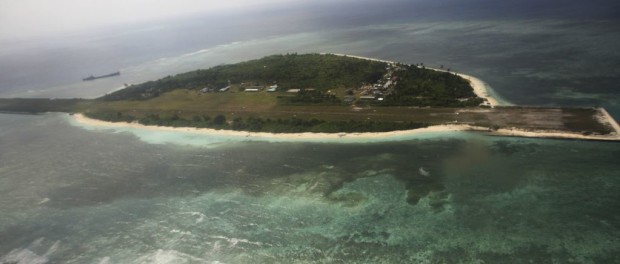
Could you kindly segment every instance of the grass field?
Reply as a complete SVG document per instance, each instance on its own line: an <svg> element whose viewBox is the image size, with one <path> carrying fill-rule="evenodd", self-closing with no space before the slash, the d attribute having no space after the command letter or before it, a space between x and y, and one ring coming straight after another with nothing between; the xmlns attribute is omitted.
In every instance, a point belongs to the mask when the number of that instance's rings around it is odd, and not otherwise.
<svg viewBox="0 0 620 264"><path fill-rule="evenodd" d="M78 104L77 111L89 113L109 112L140 118L156 113L163 118L175 115L180 118L190 120L195 117L223 115L229 120L236 118L290 119L295 118L308 120L315 119L330 121L348 121L415 122L431 125L436 124L468 124L493 128L518 128L532 130L549 130L604 134L610 133L610 127L600 122L596 117L598 112L594 109L586 108L513 107L481 108L482 107L460 108L375 107L357 107L353 105L279 105L277 96L286 96L286 93L248 92L205 93L196 91L179 89L149 100L139 101L88 101Z"/></svg>
<svg viewBox="0 0 620 264"><path fill-rule="evenodd" d="M294 105L278 103L278 96L287 96L288 93L250 92L202 93L197 91L178 89L149 100L121 101L88 100L80 99L0 99L0 111L7 112L39 113L46 112L79 112L94 115L122 116L135 120L156 114L163 119L174 117L186 120L223 115L227 120L256 118L273 120L282 119L322 120L328 122L342 122L346 121L367 122L401 123L411 122L423 125L448 124L469 124L493 129L502 128L516 128L530 130L545 130L562 131L586 134L609 134L613 129L607 124L601 122L598 109L588 108L510 107L484 108L480 107L454 108L380 107L358 107L354 105Z"/></svg>

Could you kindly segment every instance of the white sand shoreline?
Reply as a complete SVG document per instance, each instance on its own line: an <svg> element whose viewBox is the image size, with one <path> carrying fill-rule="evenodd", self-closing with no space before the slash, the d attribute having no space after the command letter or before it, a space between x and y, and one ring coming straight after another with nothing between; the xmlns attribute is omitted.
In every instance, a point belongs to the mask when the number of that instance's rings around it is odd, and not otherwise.
<svg viewBox="0 0 620 264"><path fill-rule="evenodd" d="M468 125L439 125L416 129L385 132L381 132L325 133L314 133L310 132L298 133L277 133L222 130L207 128L183 127L172 127L145 125L134 122L112 122L104 121L87 117L82 114L75 114L71 117L78 123L92 127L109 128L136 128L157 131L180 132L189 132L207 135L229 136L259 138L288 139L295 140L299 139L304 140L335 139L351 138L358 139L372 139L420 134L425 133L465 131L483 131L488 129L481 127L476 127Z"/></svg>
<svg viewBox="0 0 620 264"><path fill-rule="evenodd" d="M497 99L496 99L490 95L488 89L488 85L480 79L472 76L460 73L455 73L459 76L469 81L472 87L474 92L477 96L486 100L491 107L494 107L500 105Z"/></svg>
<svg viewBox="0 0 620 264"><path fill-rule="evenodd" d="M619 130L607 135L586 135L561 131L529 131L515 128L492 130L488 128L463 124L452 124L436 125L418 129L383 132L335 133L313 133L309 132L301 133L279 133L221 130L206 128L182 127L149 126L140 124L136 122L129 123L125 122L110 122L89 118L81 114L74 114L72 117L77 123L92 127L103 128L134 128L155 131L180 132L189 132L209 136L230 136L242 138L259 139L275 139L297 141L330 140L349 139L370 140L374 139L391 138L406 136L413 136L431 133L452 132L461 132L470 131L495 136L510 136L534 138L546 138L571 139L613 141L620 141Z"/></svg>
<svg viewBox="0 0 620 264"><path fill-rule="evenodd" d="M496 131L492 131L487 133L488 135L501 136L527 137L530 138L542 138L565 139L591 140L600 141L620 141L620 136L616 133L612 132L611 134L603 135L587 135L576 133L572 133L561 131L531 131L515 128L510 129L499 129Z"/></svg>
<svg viewBox="0 0 620 264"><path fill-rule="evenodd" d="M384 132L344 133L278 133L219 130L207 128L150 126L140 124L136 122L129 123L125 122L110 122L89 118L81 114L73 115L74 120L81 124L88 126L103 128L135 128L156 131L181 132L191 132L205 135L228 136L256 139L274 139L310 141L315 140L362 139L373 139L392 138L404 136L412 136L429 133L468 131L473 131L496 136L509 136L539 138L547 138L593 140L620 141L620 126L605 109L599 108L601 122L608 123L614 131L607 135L587 135L562 131L533 131L514 128L493 130L485 127L473 126L465 124L450 124L436 125L418 129ZM465 74L455 73L463 78L469 80L476 95L486 100L491 107L499 106L500 102L490 95L487 84L475 77ZM387 63L397 63L390 61L344 54L332 54L339 56L343 56ZM433 70L444 71L440 69L428 68Z"/></svg>
<svg viewBox="0 0 620 264"><path fill-rule="evenodd" d="M472 87L474 92L477 96L486 100L489 106L493 107L503 105L495 98L491 95L490 91L490 86L480 79L473 76L455 72L452 72L469 81ZM332 55L349 57L373 61L388 63L392 64L396 64L397 62L359 56L343 54L332 54ZM426 69L438 71L447 72L447 71L441 69L431 68L426 67ZM328 54L326 53L320 53L323 54Z"/></svg>

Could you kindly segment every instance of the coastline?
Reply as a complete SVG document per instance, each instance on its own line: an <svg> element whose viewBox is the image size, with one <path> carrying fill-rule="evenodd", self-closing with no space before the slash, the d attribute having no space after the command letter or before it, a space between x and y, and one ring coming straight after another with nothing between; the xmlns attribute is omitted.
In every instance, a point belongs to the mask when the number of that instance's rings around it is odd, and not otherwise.
<svg viewBox="0 0 620 264"><path fill-rule="evenodd" d="M499 100L498 100L491 95L489 91L490 87L485 82L480 79L473 76L456 72L452 72L469 81L472 87L475 94L479 97L486 100L487 104L492 107L504 105L505 104L500 104ZM338 54L332 53L332 55L348 57L361 59L380 62L392 64L398 63L397 62L366 57L360 56L351 55L343 54ZM447 71L441 69L431 68L425 67L428 69L436 71L447 72ZM323 54L328 54L326 53L320 53Z"/></svg>
<svg viewBox="0 0 620 264"><path fill-rule="evenodd" d="M607 123L612 127L616 134L620 137L620 126L614 118L609 114L605 108L600 107L598 109L601 114L600 118L601 122Z"/></svg>
<svg viewBox="0 0 620 264"><path fill-rule="evenodd" d="M480 79L472 76L460 73L455 73L459 76L469 81L472 87L475 94L479 97L484 99L488 102L489 106L494 107L500 105L497 99L496 99L489 94L488 85ZM438 69L434 69L432 70L436 70Z"/></svg>
<svg viewBox="0 0 620 264"><path fill-rule="evenodd" d="M226 136L242 138L261 139L300 140L302 141L325 140L353 139L366 140L388 138L394 138L446 132L452 132L469 131L494 136L568 139L610 141L620 141L620 126L610 114L603 108L598 108L598 118L600 122L610 126L612 132L606 135L590 134L584 134L576 132L541 130L528 130L516 128L502 128L495 130L485 127L462 124L444 124L409 130L404 130L385 132L319 133L306 132L302 133L278 133L223 130L208 128L182 127L171 127L147 125L143 125L136 122L110 122L89 118L79 113L72 116L77 123L100 128L134 128L152 131L183 132L197 133L203 135ZM505 105L493 97L489 91L490 87L482 80L470 75L454 72L457 75L469 81L476 95L486 100L486 105L492 107ZM392 64L396 62L346 54L332 54L332 55L349 57ZM426 68L431 70L448 72L442 69Z"/></svg>
<svg viewBox="0 0 620 264"><path fill-rule="evenodd" d="M237 137L262 138L282 139L291 140L307 140L340 139L346 138L355 139L373 139L390 137L407 136L426 133L448 132L467 131L488 131L488 128L466 125L455 125L451 124L430 126L428 127L409 130L404 130L385 132L378 132L326 133L314 133L310 132L298 133L280 133L258 132L227 130L221 130L209 128L181 127L173 127L145 125L134 122L112 122L104 121L87 117L79 113L77 113L71 116L76 122L88 126L104 128L135 128L156 131L179 132L191 132L206 135L229 136Z"/></svg>
<svg viewBox="0 0 620 264"><path fill-rule="evenodd" d="M532 131L514 128L510 129L502 129L494 130L484 127L461 124L457 125L453 124L436 125L423 128L385 132L343 133L314 133L310 132L298 133L278 133L225 130L220 130L208 128L182 127L149 126L140 124L136 122L129 123L125 122L111 122L94 119L87 117L82 114L75 114L71 116L77 123L92 127L103 128L134 128L152 131L181 132L187 132L196 133L201 135L224 136L229 136L242 138L263 139L298 140L304 141L321 140L356 139L362 140L367 139L393 138L404 136L413 136L430 133L455 132L476 132L484 135L517 137L538 138L572 139L583 140L614 141L620 141L620 131L614 128L615 131L607 135L586 135L561 131ZM616 121L612 119L605 119L611 124Z"/></svg>
<svg viewBox="0 0 620 264"><path fill-rule="evenodd" d="M620 135L616 132L612 132L611 134L603 135L585 135L577 133L571 133L560 131L542 131L534 130L530 131L516 128L510 129L499 129L495 131L488 132L487 134L493 136L523 137L530 138L537 138L560 139L587 140L598 141L616 141L620 142Z"/></svg>

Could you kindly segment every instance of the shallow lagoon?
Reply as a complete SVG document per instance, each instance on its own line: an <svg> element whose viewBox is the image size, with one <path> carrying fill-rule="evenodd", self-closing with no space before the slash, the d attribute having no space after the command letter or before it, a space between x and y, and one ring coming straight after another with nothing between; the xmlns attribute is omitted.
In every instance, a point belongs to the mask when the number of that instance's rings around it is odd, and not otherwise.
<svg viewBox="0 0 620 264"><path fill-rule="evenodd" d="M278 142L129 130L91 130L71 125L64 115L21 116L0 114L0 263L412 263L619 263L620 191L619 143L487 137L466 132L392 139L381 142ZM289 52L327 52L351 54L437 67L442 64L454 70L479 77L493 87L497 94L517 104L556 105L602 105L619 117L618 23L574 4L566 6L591 19L576 19L554 3L540 15L532 14L522 0L507 9L480 9L468 2L465 9L411 16L412 7L378 9L375 18L368 20L366 8L349 13L336 8L304 22L272 26L282 17L238 29L220 30L216 18L196 17L191 21L166 21L166 27L149 27L138 34L126 34L125 30L82 38L64 35L48 44L1 46L0 75L2 96L50 97L95 97L123 86L190 70ZM121 77L82 83L84 76L121 70ZM185 39L182 45L166 45L171 36Z"/></svg>
<svg viewBox="0 0 620 264"><path fill-rule="evenodd" d="M23 261L27 263L209 263L217 261L224 263L362 262L366 263L439 262L545 262L613 263L618 257L620 214L610 209L619 207L620 168L615 159L620 152L619 144L577 141L484 137L464 133L398 141L341 144L327 143L226 141L224 145L206 141L180 145L169 139L155 144L139 133L87 130L71 125L64 114L36 116L0 115L0 173L0 215L0 262ZM417 202L408 202L408 188L424 194ZM421 167L431 175L424 176Z"/></svg>

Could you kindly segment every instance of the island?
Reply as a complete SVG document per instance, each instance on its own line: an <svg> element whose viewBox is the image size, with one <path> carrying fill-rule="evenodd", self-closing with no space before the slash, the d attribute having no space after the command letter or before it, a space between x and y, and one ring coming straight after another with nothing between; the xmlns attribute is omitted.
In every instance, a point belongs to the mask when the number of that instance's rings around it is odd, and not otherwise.
<svg viewBox="0 0 620 264"><path fill-rule="evenodd" d="M414 133L418 131L432 131L451 130L477 131L492 135L563 138L618 141L620 129L617 123L603 108L585 107L579 108L502 105L490 95L485 83L474 77L442 68L428 68L422 63L410 64L339 54L292 54L266 56L260 59L192 71L130 86L95 99L34 99L14 98L0 99L0 111L14 113L70 112L79 121L94 124L111 124L159 129L181 128L212 133L234 133L250 136L268 133L274 136L295 137L319 134L324 137L374 137L392 133Z"/></svg>

